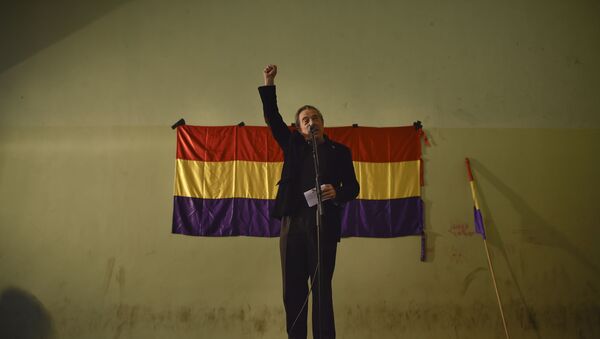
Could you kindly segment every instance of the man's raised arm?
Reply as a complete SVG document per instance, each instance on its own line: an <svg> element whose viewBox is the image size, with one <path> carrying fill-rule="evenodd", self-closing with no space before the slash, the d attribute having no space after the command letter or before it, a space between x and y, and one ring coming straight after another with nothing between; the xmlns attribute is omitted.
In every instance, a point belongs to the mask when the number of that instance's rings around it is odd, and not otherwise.
<svg viewBox="0 0 600 339"><path fill-rule="evenodd" d="M265 121L270 128L274 137L282 149L285 150L291 133L288 127L283 120L277 106L276 91L274 80L277 73L277 65L268 64L263 71L264 82L264 86L259 87L259 91L263 105L263 112Z"/></svg>

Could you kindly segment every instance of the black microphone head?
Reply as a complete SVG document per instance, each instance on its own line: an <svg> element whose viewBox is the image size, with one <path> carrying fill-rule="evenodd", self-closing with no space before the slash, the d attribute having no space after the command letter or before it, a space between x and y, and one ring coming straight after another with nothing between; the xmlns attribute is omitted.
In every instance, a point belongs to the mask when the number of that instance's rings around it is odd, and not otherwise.
<svg viewBox="0 0 600 339"><path fill-rule="evenodd" d="M310 134L311 133L315 133L317 131L317 127L313 124L312 123L309 127Z"/></svg>

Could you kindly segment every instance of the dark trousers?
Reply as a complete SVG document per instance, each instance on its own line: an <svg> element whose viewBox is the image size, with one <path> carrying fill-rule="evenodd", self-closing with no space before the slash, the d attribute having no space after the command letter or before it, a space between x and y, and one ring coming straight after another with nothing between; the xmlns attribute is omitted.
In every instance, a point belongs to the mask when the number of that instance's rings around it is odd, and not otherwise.
<svg viewBox="0 0 600 339"><path fill-rule="evenodd" d="M308 280L314 284L312 292L312 307L313 339L335 338L335 330L331 284L335 265L337 242L329 240L325 241L321 235L321 290L321 309L319 313L318 300L319 296L318 277L314 275L317 264L317 243L315 214L307 216L291 217L283 217L280 239L280 248L283 282L283 298L286 314L286 319L288 338L293 339L307 339L307 304L305 304L309 290ZM319 334L319 321L320 321L322 337Z"/></svg>

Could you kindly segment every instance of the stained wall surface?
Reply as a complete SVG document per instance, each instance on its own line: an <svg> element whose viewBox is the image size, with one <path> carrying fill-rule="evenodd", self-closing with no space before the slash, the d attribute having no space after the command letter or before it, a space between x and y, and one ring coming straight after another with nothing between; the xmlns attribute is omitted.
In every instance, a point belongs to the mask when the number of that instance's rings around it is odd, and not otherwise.
<svg viewBox="0 0 600 339"><path fill-rule="evenodd" d="M81 2L66 0L52 2L26 1L5 5L0 13L0 329L0 338L16 333L28 338L285 338L278 242L275 238L196 238L170 234L176 134L168 127L182 117L194 125L264 125L257 89L264 65L275 62L280 68L277 80L280 107L289 122L296 108L308 102L323 110L327 125L399 126L422 120L432 145L424 148L427 262L419 262L420 238L412 237L392 239L345 238L339 245L333 288L338 338L504 338L504 333L482 239L473 232L472 202L463 159L470 156L488 232L488 246L512 338L600 338L600 263L598 220L600 108L600 3L593 1L271 1L194 1L122 0Z"/></svg>

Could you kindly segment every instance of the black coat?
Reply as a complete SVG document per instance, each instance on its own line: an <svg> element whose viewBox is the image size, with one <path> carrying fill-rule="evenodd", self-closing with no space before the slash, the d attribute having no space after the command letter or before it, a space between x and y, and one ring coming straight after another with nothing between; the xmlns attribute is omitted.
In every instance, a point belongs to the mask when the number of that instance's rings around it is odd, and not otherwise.
<svg viewBox="0 0 600 339"><path fill-rule="evenodd" d="M278 183L278 190L275 203L270 212L271 216L280 220L283 216L290 216L294 214L295 203L301 193L298 189L299 185L301 163L306 145L305 139L298 131L289 129L278 110L275 86L260 86L259 91L263 105L264 118L271 131L273 136L283 151L284 155L284 160L281 177ZM336 190L336 197L331 203L325 204L324 224L326 225L324 235L331 240L339 241L341 233L341 220L342 204L355 198L359 192L359 185L355 175L350 149L344 145L333 141L325 136L325 147L329 147L328 154L333 159L327 159L331 166L330 174L324 183L332 184Z"/></svg>

